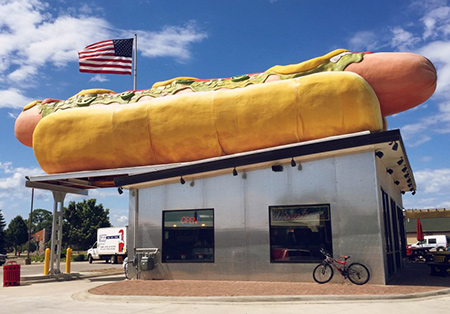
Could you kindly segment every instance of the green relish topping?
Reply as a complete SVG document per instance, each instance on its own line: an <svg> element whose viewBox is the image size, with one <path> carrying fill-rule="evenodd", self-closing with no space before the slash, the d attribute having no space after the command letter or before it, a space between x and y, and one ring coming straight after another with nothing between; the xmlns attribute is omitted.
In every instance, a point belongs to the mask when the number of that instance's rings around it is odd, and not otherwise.
<svg viewBox="0 0 450 314"><path fill-rule="evenodd" d="M200 92L215 91L223 88L227 89L242 88L251 85L262 84L272 75L278 76L281 80L285 80L299 77L315 73L330 71L343 71L349 64L362 62L364 53L352 53L344 53L310 70L297 73L283 75L273 72L267 72L251 75L246 74L226 79L203 80L199 81L193 80L176 80L167 85L155 88L139 91L128 91L118 94L97 94L77 95L73 96L66 100L47 103L38 105L39 111L44 117L54 112L71 108L84 107L93 105L124 104L137 103L141 97L148 96L154 98L173 95L182 90L189 89L195 92Z"/></svg>

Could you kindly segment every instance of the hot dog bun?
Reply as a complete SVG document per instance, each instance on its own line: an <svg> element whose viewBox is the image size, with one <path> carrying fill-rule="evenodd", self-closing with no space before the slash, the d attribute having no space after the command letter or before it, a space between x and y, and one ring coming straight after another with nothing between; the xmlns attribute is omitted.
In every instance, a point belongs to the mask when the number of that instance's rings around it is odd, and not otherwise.
<svg viewBox="0 0 450 314"><path fill-rule="evenodd" d="M181 77L154 84L153 88L140 91L129 91L119 94L103 89L85 90L64 101L52 99L30 103L16 120L15 131L16 137L24 144L33 147L37 159L43 169L49 173L116 168L196 160L365 130L378 131L383 130L383 117L409 109L423 102L431 96L436 87L436 70L429 60L419 55L406 53L353 53L344 49L339 49L320 57L296 64L275 66L261 73L243 75L226 79L211 79L205 80L189 77Z"/></svg>
<svg viewBox="0 0 450 314"><path fill-rule="evenodd" d="M120 94L107 90L97 89L83 91L65 101L51 100L38 101L28 104L16 120L15 133L20 142L28 146L33 147L33 132L41 118L55 111L95 105L130 104L154 98L193 92L216 91L222 89L246 88L246 86L294 78L320 72L333 71L349 71L361 75L373 88L380 102L382 116L398 113L418 105L430 97L436 88L436 70L431 62L422 56L410 53L353 53L344 49L339 49L322 56L296 64L274 66L262 73L246 75L225 79L204 80L190 77L180 77L154 84L152 89L141 91L130 91Z"/></svg>
<svg viewBox="0 0 450 314"><path fill-rule="evenodd" d="M378 99L369 84L359 75L349 72L325 72L292 79L234 89L174 95L147 100L127 105L92 106L58 111L45 117L37 124L33 137L33 146L36 157L43 170L49 173L115 168L189 161L314 139L366 130L379 131L383 130L383 120Z"/></svg>

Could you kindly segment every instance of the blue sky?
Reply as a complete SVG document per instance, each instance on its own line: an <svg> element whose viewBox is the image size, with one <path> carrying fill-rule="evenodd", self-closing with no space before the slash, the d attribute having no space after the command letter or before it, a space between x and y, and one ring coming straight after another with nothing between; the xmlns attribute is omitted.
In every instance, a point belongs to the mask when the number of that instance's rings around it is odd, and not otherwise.
<svg viewBox="0 0 450 314"><path fill-rule="evenodd" d="M263 71L274 65L297 63L326 53L337 48L345 48L355 51L405 51L419 53L429 58L438 69L438 90L427 102L411 110L388 118L389 129L401 129L418 187L416 195L405 194L404 208L450 208L450 199L446 196L450 186L449 143L450 119L450 2L437 0L405 1L252 0L204 1L101 0L83 1L55 0L0 0L0 207L7 222L19 214L26 217L30 212L31 190L24 188L24 176L42 174L31 148L21 145L14 136L14 120L29 101L49 98L66 99L84 88L106 88L119 92L132 89L132 77L127 75L98 75L78 72L78 51L94 42L107 39L129 38L138 33L138 89L150 88L154 82L178 76L192 76L202 78L226 77ZM89 193L110 210L111 221L115 226L127 223L128 194L118 195L116 189L106 189ZM36 191L34 207L52 210L53 204L50 192ZM65 202L82 199L68 194Z"/></svg>

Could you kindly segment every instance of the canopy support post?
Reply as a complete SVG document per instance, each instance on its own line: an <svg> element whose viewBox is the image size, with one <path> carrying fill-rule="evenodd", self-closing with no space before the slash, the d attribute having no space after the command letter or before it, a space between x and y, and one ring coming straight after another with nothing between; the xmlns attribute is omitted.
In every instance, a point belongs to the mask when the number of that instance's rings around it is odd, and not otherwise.
<svg viewBox="0 0 450 314"><path fill-rule="evenodd" d="M50 256L50 274L53 275L61 273L60 268L60 263L62 240L62 224L63 204L66 194L65 192L56 191L52 191L54 200L54 205L52 225L51 247Z"/></svg>

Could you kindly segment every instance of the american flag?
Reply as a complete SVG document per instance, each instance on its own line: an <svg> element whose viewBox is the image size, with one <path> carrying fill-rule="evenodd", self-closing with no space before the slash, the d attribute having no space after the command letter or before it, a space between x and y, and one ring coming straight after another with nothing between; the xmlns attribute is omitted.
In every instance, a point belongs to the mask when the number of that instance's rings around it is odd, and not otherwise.
<svg viewBox="0 0 450 314"><path fill-rule="evenodd" d="M79 56L79 68L80 72L97 73L124 74L132 75L132 59L133 39L116 39L114 40L107 40L98 42L90 45L78 52Z"/></svg>

